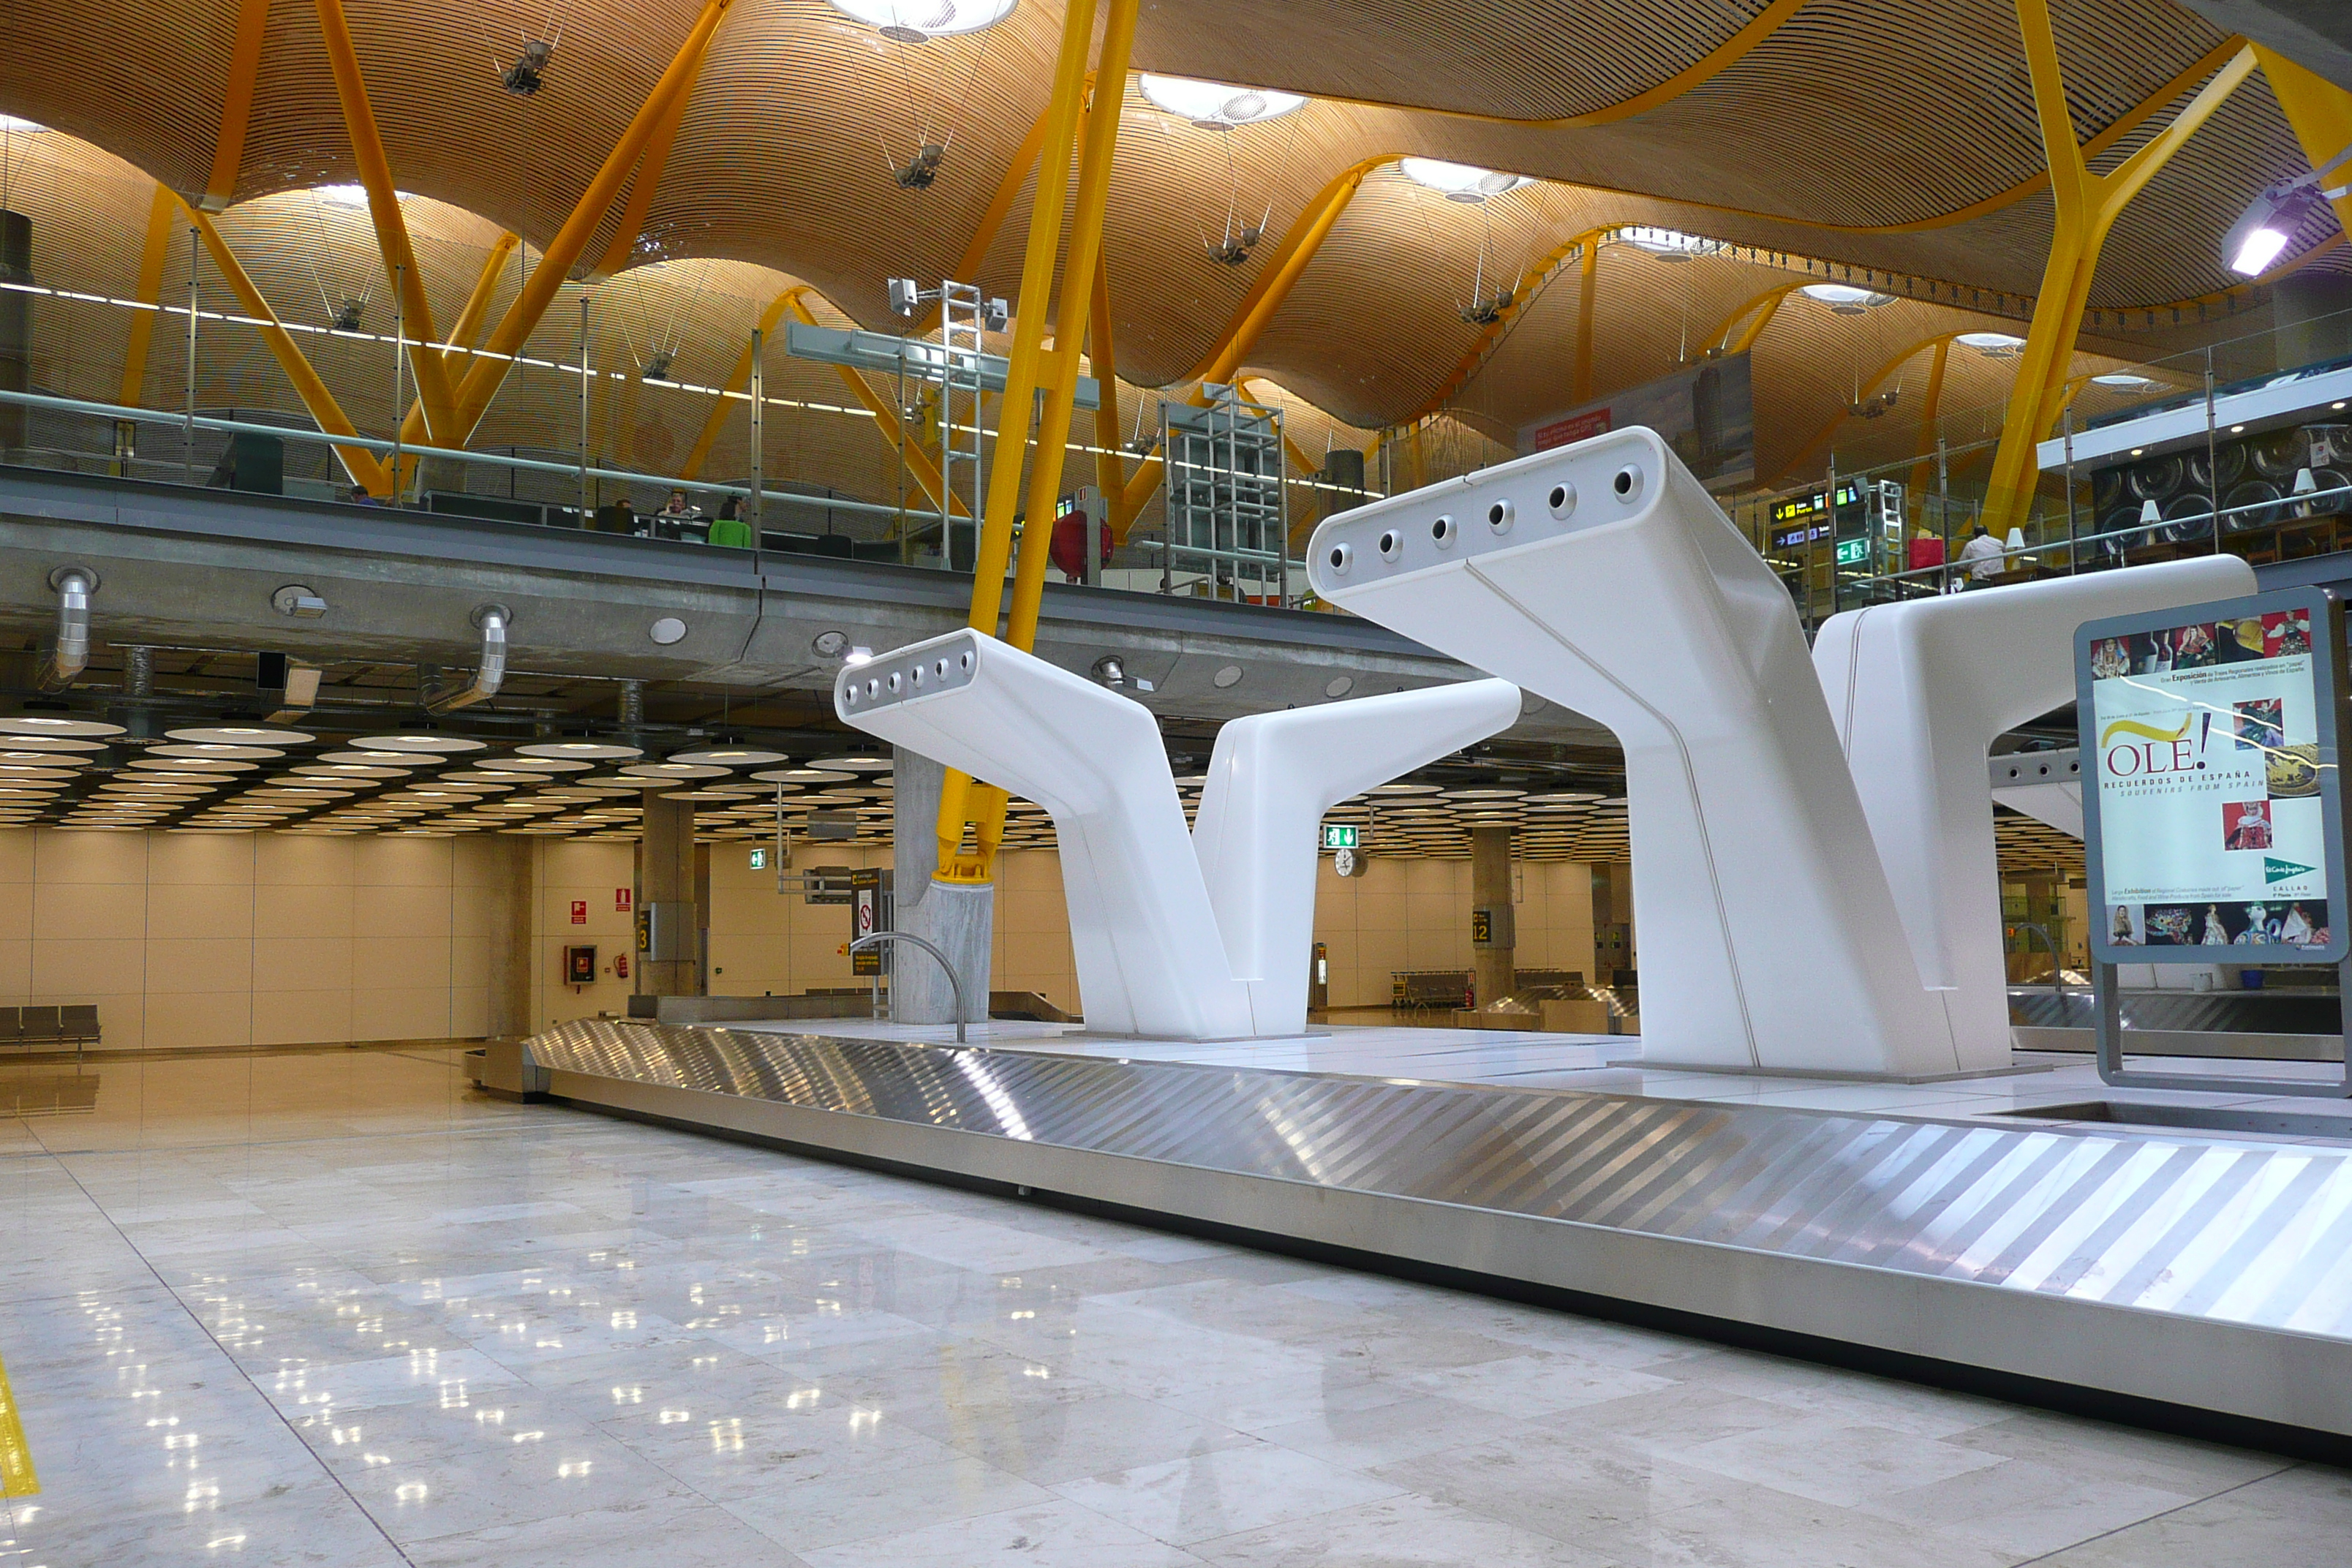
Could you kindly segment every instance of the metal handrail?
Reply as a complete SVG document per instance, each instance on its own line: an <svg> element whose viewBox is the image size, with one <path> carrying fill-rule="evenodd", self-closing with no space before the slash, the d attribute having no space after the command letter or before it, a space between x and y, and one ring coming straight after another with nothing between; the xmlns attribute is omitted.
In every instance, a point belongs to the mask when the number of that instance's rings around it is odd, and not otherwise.
<svg viewBox="0 0 2352 1568"><path fill-rule="evenodd" d="M939 962L950 981L955 1004L955 1038L958 1044L967 1044L963 995L961 980L952 963L943 951L928 940L911 932L892 930L877 931L850 942L848 952L854 954L864 949L887 942L909 942L929 953Z"/></svg>
<svg viewBox="0 0 2352 1568"><path fill-rule="evenodd" d="M578 479L582 477L748 499L751 488L604 468L385 440L358 436L342 436L305 428L158 411L45 395L0 389L0 402L93 417L232 433L256 434L333 447L352 447L404 458L438 458ZM899 508L881 504L763 489L759 492L763 505L771 500L814 509L898 517Z"/></svg>

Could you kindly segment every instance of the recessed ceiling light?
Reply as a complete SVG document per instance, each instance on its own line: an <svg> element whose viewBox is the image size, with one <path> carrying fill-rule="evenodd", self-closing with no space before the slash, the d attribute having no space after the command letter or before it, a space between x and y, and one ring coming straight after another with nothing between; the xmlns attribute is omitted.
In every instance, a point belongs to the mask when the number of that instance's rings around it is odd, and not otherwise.
<svg viewBox="0 0 2352 1568"><path fill-rule="evenodd" d="M0 132L32 134L44 133L49 129L46 126L24 118L0 113Z"/></svg>
<svg viewBox="0 0 2352 1568"><path fill-rule="evenodd" d="M1204 129L1226 130L1280 118L1301 108L1307 100L1297 94L1238 87L1192 79L1141 73L1138 86L1143 97L1153 105Z"/></svg>
<svg viewBox="0 0 2352 1568"><path fill-rule="evenodd" d="M316 737L309 733L292 730L247 726L208 726L169 730L165 733L170 740L194 743L274 746L299 746L312 743Z"/></svg>
<svg viewBox="0 0 2352 1568"><path fill-rule="evenodd" d="M0 719L0 734L42 737L87 738L119 735L124 732L124 726L103 721L38 715L21 715Z"/></svg>
<svg viewBox="0 0 2352 1568"><path fill-rule="evenodd" d="M982 30L999 23L1013 10L1017 0L829 0L835 9L853 19L872 26L894 41L917 44L935 37L960 35Z"/></svg>
<svg viewBox="0 0 2352 1568"><path fill-rule="evenodd" d="M1490 170L1475 166L1427 158L1409 157L1401 160L1402 173L1416 183L1444 194L1448 200L1475 204L1535 183L1528 176Z"/></svg>
<svg viewBox="0 0 2352 1568"><path fill-rule="evenodd" d="M745 747L704 747L672 752L667 759L670 763L719 764L732 767L772 764L789 761L784 753Z"/></svg>
<svg viewBox="0 0 2352 1568"><path fill-rule="evenodd" d="M353 741L352 745L363 750L411 753L448 753L469 752L488 749L485 742L467 737L435 732L418 731L362 737Z"/></svg>
<svg viewBox="0 0 2352 1568"><path fill-rule="evenodd" d="M1616 237L1666 260L1685 260L1698 256L1714 254L1726 248L1724 242L1678 230L1653 226L1633 226L1615 231Z"/></svg>

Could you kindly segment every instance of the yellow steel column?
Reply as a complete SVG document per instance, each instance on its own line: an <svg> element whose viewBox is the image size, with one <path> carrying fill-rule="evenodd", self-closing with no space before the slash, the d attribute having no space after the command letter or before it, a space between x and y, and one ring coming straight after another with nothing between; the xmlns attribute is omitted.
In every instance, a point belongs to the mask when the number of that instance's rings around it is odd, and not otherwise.
<svg viewBox="0 0 2352 1568"><path fill-rule="evenodd" d="M610 243L589 272L593 281L625 268L631 258L674 143L697 84L701 59L698 56L683 90L675 97L648 140L632 181L629 195Z"/></svg>
<svg viewBox="0 0 2352 1568"><path fill-rule="evenodd" d="M180 209L198 230L205 246L249 316L259 321L263 339L302 402L326 434L356 437L357 431L215 226L209 216L183 205ZM357 446L334 447L353 481L377 496L389 495L389 475L372 453Z"/></svg>
<svg viewBox="0 0 2352 1568"><path fill-rule="evenodd" d="M452 355L470 350L495 295L507 261L520 244L518 235L503 232L487 253L475 285L443 343L443 356L445 366ZM400 493L404 493L421 458L404 456L395 477ZM404 421L423 419L422 403L413 402Z"/></svg>
<svg viewBox="0 0 2352 1568"><path fill-rule="evenodd" d="M1937 339L1921 412L1917 444L1918 458L1911 471L1909 488L1915 495L1924 493L1938 434L1937 417L1951 339Z"/></svg>
<svg viewBox="0 0 2352 1568"><path fill-rule="evenodd" d="M1093 281L1087 350L1091 371L1100 384L1101 395L1095 419L1097 483L1110 510L1109 530L1114 542L1124 542L1133 517L1122 510L1124 478L1120 450L1122 432L1106 258L1097 255Z"/></svg>
<svg viewBox="0 0 2352 1568"><path fill-rule="evenodd" d="M669 106L691 81L719 25L733 0L709 0L678 52L610 153L564 223L546 247L523 289L511 303L456 391L456 426L446 443L456 447L467 440L505 377L511 362L556 296ZM423 436L421 422L404 422L403 439L415 439Z"/></svg>
<svg viewBox="0 0 2352 1568"><path fill-rule="evenodd" d="M152 200L136 297L142 305L154 306L159 300L163 278L181 203L171 191L159 183ZM146 367L157 314L152 309L133 311L118 403L121 405L136 407L142 403Z"/></svg>
<svg viewBox="0 0 2352 1568"><path fill-rule="evenodd" d="M241 0L213 165L197 205L209 213L225 210L233 195L249 126L268 18L268 0Z"/></svg>
<svg viewBox="0 0 2352 1568"><path fill-rule="evenodd" d="M1983 521L1997 538L2023 522L2030 511L2039 476L2034 449L2056 415L2101 247L2117 216L2154 174L2255 68L2252 47L2239 50L2164 130L2108 174L2093 174L2075 139L2046 0L2014 0L2050 173L2056 217L2050 255L2012 387L1986 493Z"/></svg>
<svg viewBox="0 0 2352 1568"><path fill-rule="evenodd" d="M1601 238L1598 235L1584 249L1580 264L1578 347L1573 385L1573 400L1580 404L1593 396L1593 352L1597 296L1597 265Z"/></svg>
<svg viewBox="0 0 2352 1568"><path fill-rule="evenodd" d="M848 365L834 366L845 388L866 406L884 440L891 445L906 469L933 506L948 505L954 515L970 516L970 504L958 496L942 500L946 485L939 466L919 444L910 438L894 399L876 391L861 372ZM788 308L803 324L814 325L816 321L801 296L805 290L793 290L787 297ZM748 377L748 360L743 367Z"/></svg>
<svg viewBox="0 0 2352 1568"><path fill-rule="evenodd" d="M454 443L454 394L439 351L428 299L400 206L399 199L341 0L314 0L331 72L384 265L399 295L411 360L425 416L427 444Z"/></svg>
<svg viewBox="0 0 2352 1568"><path fill-rule="evenodd" d="M1034 646L1057 495L1075 404L1080 346L1087 334L1101 254L1102 232L1139 0L1109 0L1097 80L1101 84L1087 118L1069 241L1057 304L1055 354L1029 476L1025 512L1030 523L1022 540L1007 627L1007 641L1024 650Z"/></svg>
<svg viewBox="0 0 2352 1568"><path fill-rule="evenodd" d="M1803 286L1801 279L1774 288L1742 308L1711 341L1722 344L1726 355L1749 352L1771 321L1789 293ZM1738 321L1751 309L1756 312L1734 340L1729 337L1730 322Z"/></svg>
<svg viewBox="0 0 2352 1568"><path fill-rule="evenodd" d="M751 384L753 341L748 338L724 387L724 394L716 399L694 446L678 470L678 477L688 480L697 479L717 438L733 410L733 398L729 395L744 393ZM760 342L771 340L785 310L795 303L806 286L799 286L782 291L763 310L758 324Z"/></svg>
<svg viewBox="0 0 2352 1568"><path fill-rule="evenodd" d="M1276 256L1248 290L1221 341L1184 380L1199 383L1230 382L1351 200L1366 175L1388 158L1360 163L1334 178L1305 210L1287 234ZM1130 519L1140 511L1160 482L1163 461L1157 456L1146 459L1126 484L1120 506ZM1197 388L1192 397L1197 403L1204 400Z"/></svg>
<svg viewBox="0 0 2352 1568"><path fill-rule="evenodd" d="M1047 110L1018 298L1013 340L978 537L969 624L992 635L997 632L1026 450L1061 239L1063 208L1083 105L1097 0L1067 0L1052 92ZM989 881L1003 811L1004 793L951 768L944 779L937 831L939 842L937 880L968 882ZM1057 343L1053 374L1063 383L1075 374L1075 340ZM976 852L967 858L961 849L967 823L977 827ZM1038 463L1058 462L1059 452L1040 449ZM1050 531L1050 515L1041 519L1043 538ZM1134 0L1112 0L1131 13Z"/></svg>
<svg viewBox="0 0 2352 1568"><path fill-rule="evenodd" d="M2352 94L2257 44L2252 50L2313 168L2320 168L2352 146ZM2352 233L2352 195L2335 200L2335 211L2347 233ZM2352 178L2340 169L2321 182L2327 188L2352 183Z"/></svg>

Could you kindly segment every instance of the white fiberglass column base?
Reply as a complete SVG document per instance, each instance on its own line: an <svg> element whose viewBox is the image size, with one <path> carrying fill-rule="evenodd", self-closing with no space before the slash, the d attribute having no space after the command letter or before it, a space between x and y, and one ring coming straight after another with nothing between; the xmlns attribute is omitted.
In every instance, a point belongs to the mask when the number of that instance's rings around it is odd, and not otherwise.
<svg viewBox="0 0 2352 1568"><path fill-rule="evenodd" d="M1233 972L1246 977L1261 1034L1294 1034L1306 1027L1319 826L1324 813L1341 801L1500 731L1517 721L1523 704L1520 690L1507 680L1485 679L1254 715L1226 722L1217 736L1193 829L1193 844Z"/></svg>
<svg viewBox="0 0 2352 1568"><path fill-rule="evenodd" d="M1866 607L1834 616L1821 626L1812 652L1816 668L1924 984L1947 991L1963 1065L1971 1069L2007 1066L2011 1044L1987 750L1997 736L2075 698L2073 638L2084 621L2255 593L2253 569L2238 556L2220 555ZM2071 832L2082 833L2078 793Z"/></svg>
<svg viewBox="0 0 2352 1568"><path fill-rule="evenodd" d="M1313 584L1323 597L1607 724L1625 749L1637 924L1641 933L1644 1058L1713 1066L1923 1077L1965 1070L1939 996L1923 990L1787 590L1654 432L1631 427L1349 512L1319 525L1308 553Z"/></svg>
<svg viewBox="0 0 2352 1568"><path fill-rule="evenodd" d="M1221 732L1200 815L1204 832L1197 847L1187 828L1155 719L1139 704L978 631L963 630L899 649L842 673L835 684L835 710L844 721L1039 803L1055 819L1079 985L1088 1031L1191 1040L1299 1035L1306 1026L1307 967L1311 942L1318 819L1332 803L1505 728L1519 714L1519 693L1503 681L1482 681L1237 720Z"/></svg>

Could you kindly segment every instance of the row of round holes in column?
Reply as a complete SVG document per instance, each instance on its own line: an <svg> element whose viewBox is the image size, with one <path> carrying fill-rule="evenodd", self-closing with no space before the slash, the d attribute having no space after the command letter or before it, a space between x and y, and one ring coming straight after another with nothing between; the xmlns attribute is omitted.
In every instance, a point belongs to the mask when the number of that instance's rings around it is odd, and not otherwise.
<svg viewBox="0 0 2352 1568"><path fill-rule="evenodd" d="M924 685L927 674L944 680L950 672L950 660L942 658L935 661L929 671L921 665L915 666L908 672L892 671L884 676L870 677L863 682L862 698L869 700L881 696L885 689L894 697L908 689L919 689ZM853 708L859 705L861 699L860 686L853 681L845 689L846 705ZM967 672L972 668L973 655L968 650L959 657L960 668Z"/></svg>
<svg viewBox="0 0 2352 1568"><path fill-rule="evenodd" d="M1612 488L1620 502L1629 504L1640 497L1643 479L1638 467L1627 466L1614 476ZM1553 517L1564 520L1574 512L1578 498L1574 485L1563 481L1551 489L1546 500ZM1491 531L1497 537L1508 533L1515 519L1515 504L1507 498L1491 503L1486 514ZM1449 514L1434 519L1431 525L1432 539L1440 550L1450 549L1460 534L1455 520ZM1404 539L1401 531L1392 528L1381 534L1377 544L1382 559L1393 563L1402 557ZM1352 546L1343 542L1333 545L1328 557L1333 572L1344 574L1352 563Z"/></svg>

